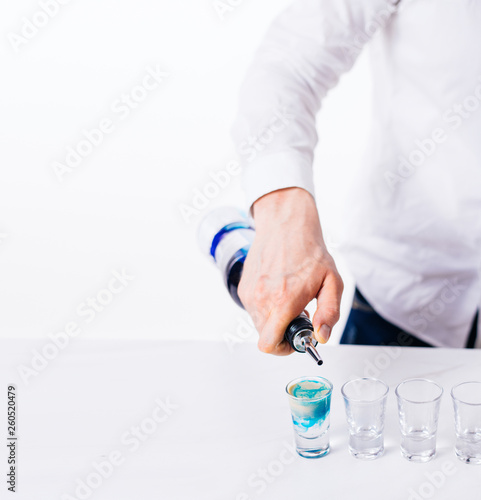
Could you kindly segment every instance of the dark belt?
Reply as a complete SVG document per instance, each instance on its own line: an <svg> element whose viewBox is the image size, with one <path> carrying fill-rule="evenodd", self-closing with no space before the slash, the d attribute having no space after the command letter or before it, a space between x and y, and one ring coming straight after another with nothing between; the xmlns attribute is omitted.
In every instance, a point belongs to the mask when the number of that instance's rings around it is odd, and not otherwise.
<svg viewBox="0 0 481 500"><path fill-rule="evenodd" d="M362 294L356 286L355 290L352 307L354 309L372 313L376 312L370 304ZM476 311L475 317L474 317L468 337L465 347L468 348L474 348L476 343L478 326L478 321L479 311Z"/></svg>

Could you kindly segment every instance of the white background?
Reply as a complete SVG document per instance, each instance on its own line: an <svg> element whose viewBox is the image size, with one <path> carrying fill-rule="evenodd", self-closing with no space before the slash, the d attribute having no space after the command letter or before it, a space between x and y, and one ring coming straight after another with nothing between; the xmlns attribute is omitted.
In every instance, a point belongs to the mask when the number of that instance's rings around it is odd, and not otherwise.
<svg viewBox="0 0 481 500"><path fill-rule="evenodd" d="M235 115L239 88L247 66L272 19L291 2L287 0L245 0L221 19L212 0L71 0L27 41L14 49L11 34L21 35L26 19L32 21L41 9L37 1L2 2L0 17L1 44L0 119L0 337L32 337L40 343L49 333L63 331L67 322L79 323L83 337L126 338L204 338L214 340L237 331L244 314L231 301L214 266L201 255L196 245L195 231L200 215L186 222L180 212L181 204L192 204L193 189L203 189L210 180L209 172L220 170L236 158L229 132ZM336 250L336 233L352 170L359 165L369 125L370 89L368 60L364 55L324 102L319 119L320 142L315 163L317 198L326 237L347 285L343 303L343 316L332 337L338 339L349 308L353 283ZM63 175L61 183L52 168L54 162L64 162L67 147L75 147L82 138L82 130L96 128L104 117L114 121L113 131L70 173ZM77 312L78 306L108 285L112 271L123 269L135 277L89 324ZM115 101L141 83L148 67L161 69L170 75L123 119L110 108ZM245 203L237 176L208 206Z"/></svg>

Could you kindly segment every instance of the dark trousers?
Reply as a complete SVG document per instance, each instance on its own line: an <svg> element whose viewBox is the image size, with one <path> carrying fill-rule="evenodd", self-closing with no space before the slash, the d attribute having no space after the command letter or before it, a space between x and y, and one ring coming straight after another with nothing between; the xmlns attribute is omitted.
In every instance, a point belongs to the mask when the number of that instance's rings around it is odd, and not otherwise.
<svg viewBox="0 0 481 500"><path fill-rule="evenodd" d="M353 300L352 308L340 341L341 344L374 345L390 345L403 346L426 347L434 347L427 343L394 325L382 317L375 311L357 288L356 288ZM478 313L476 313L465 348L473 348L475 344L477 333Z"/></svg>

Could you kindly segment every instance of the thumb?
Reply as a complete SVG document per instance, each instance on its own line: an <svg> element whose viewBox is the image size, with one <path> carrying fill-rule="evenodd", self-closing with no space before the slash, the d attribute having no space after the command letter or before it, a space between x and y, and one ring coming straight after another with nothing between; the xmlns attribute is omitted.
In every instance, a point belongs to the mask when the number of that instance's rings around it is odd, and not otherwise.
<svg viewBox="0 0 481 500"><path fill-rule="evenodd" d="M342 280L338 274L334 272L329 272L323 282L317 296L317 308L313 318L313 323L316 339L323 344L327 342L330 336L333 327L339 319L340 313L340 305L343 288L343 284Z"/></svg>

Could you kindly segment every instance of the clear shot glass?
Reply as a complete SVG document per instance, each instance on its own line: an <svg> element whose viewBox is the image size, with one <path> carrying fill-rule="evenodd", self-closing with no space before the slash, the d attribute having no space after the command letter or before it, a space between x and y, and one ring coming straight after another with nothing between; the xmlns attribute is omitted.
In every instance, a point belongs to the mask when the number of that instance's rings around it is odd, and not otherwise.
<svg viewBox="0 0 481 500"><path fill-rule="evenodd" d="M329 380L321 377L314 376L312 377L303 377L292 380L286 387L293 423L296 447L298 454L305 458L319 458L329 454L330 403L333 385Z"/></svg>
<svg viewBox="0 0 481 500"><path fill-rule="evenodd" d="M384 451L384 441L383 436L386 401L389 389L385 383L379 380L371 378L360 378L348 382L343 385L341 391L344 399L349 433L349 450L352 456L359 459L370 460L380 457Z"/></svg>
<svg viewBox="0 0 481 500"><path fill-rule="evenodd" d="M436 437L440 403L443 392L442 387L432 381L425 379L409 379L399 384L396 389L401 435L401 453L408 460L414 462L427 462L435 456L436 450Z"/></svg>
<svg viewBox="0 0 481 500"><path fill-rule="evenodd" d="M454 406L456 439L455 452L458 458L462 461L469 464L481 464L481 382L475 381L460 383L452 388L451 393Z"/></svg>

